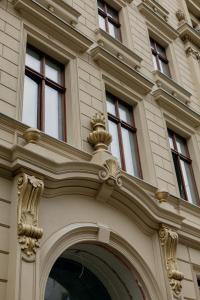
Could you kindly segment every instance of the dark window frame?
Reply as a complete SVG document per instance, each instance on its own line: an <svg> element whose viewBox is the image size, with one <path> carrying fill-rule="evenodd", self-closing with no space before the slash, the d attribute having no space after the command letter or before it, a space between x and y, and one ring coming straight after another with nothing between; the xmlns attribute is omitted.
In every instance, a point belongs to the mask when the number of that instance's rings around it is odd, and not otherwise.
<svg viewBox="0 0 200 300"><path fill-rule="evenodd" d="M178 171L181 177L177 178L178 183L180 181L183 188L184 197L181 196L183 199L189 202L184 178L181 165L181 160L187 163L189 166L191 177L191 179L193 183L194 191L196 198L197 201L196 204L200 205L200 201L197 187L193 170L192 165L192 160L191 160L188 148L186 139L181 136L173 131L169 129L168 130L168 134L171 138L172 136L173 145L174 149L173 150L170 145L170 148L172 153L173 159L176 158L176 162L178 165ZM186 151L186 155L183 154L179 152L177 146L176 137L183 141L185 150ZM176 178L177 176L177 171L174 163L174 167L176 172ZM179 186L179 191L181 195L181 193L180 188Z"/></svg>
<svg viewBox="0 0 200 300"><path fill-rule="evenodd" d="M103 17L105 21L105 25L106 31L109 35L109 26L108 24L109 22L113 24L118 30L118 39L116 36L115 38L121 42L122 42L121 27L121 25L119 21L119 12L115 9L109 5L103 0L98 0L97 3L98 5L98 2L101 2L103 6L103 10L98 6L98 15L102 16ZM108 14L108 8L114 11L117 15L117 19L116 19Z"/></svg>
<svg viewBox="0 0 200 300"><path fill-rule="evenodd" d="M66 89L64 85L65 85L65 73L64 75L65 66L50 56L39 50L33 46L28 44L27 45L27 49L33 50L33 51L39 55L40 59L40 72L37 71L26 65L25 66L25 75L34 81L38 84L38 99L37 108L38 106L37 115L37 128L42 131L45 132L44 123L45 125L45 85L46 85L52 88L60 93L62 104L61 102L62 110L61 108L62 114L62 124L60 124L61 128L61 136L62 134L61 140L66 141L66 104L65 97ZM60 72L61 78L61 82L60 84L45 76L45 63L46 59L47 59L52 62L59 66L60 66L61 74Z"/></svg>
<svg viewBox="0 0 200 300"><path fill-rule="evenodd" d="M137 134L137 129L135 126L134 114L133 107L128 104L122 100L112 94L108 92L106 92L106 98L108 94L114 101L115 107L115 112L116 116L115 116L108 112L107 114L108 116L108 120L112 121L113 122L117 125L117 129L119 144L120 155L121 163L122 170L126 171L126 167L124 151L122 133L121 127L122 129L122 127L126 129L130 132L132 133L133 139L134 144L136 148L136 152L135 154L136 156L137 168L139 175L139 179L143 179L141 164L139 153L139 150L137 137L136 132ZM123 104L122 105L127 107L131 115L132 119L132 124L129 124L124 121L120 119L119 108L119 103Z"/></svg>
<svg viewBox="0 0 200 300"><path fill-rule="evenodd" d="M151 38L150 37L151 49L152 54L155 58L156 60L157 69L163 74L171 78L171 74L169 66L169 60L167 58L166 53L166 49L155 40ZM167 74L163 73L160 67L160 61L164 63L168 68L169 74ZM158 49L158 45L163 51L164 55L161 54Z"/></svg>

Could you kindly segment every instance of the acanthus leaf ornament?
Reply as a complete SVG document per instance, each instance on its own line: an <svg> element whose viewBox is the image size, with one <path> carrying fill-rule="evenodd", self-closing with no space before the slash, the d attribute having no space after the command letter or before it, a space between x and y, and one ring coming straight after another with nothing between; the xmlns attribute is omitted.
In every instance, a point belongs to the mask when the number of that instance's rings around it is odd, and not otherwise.
<svg viewBox="0 0 200 300"><path fill-rule="evenodd" d="M105 168L99 171L99 176L100 180L105 181L108 185L113 186L116 184L119 187L123 186L122 185L121 174L121 170L118 163L115 159L109 159L105 161L104 165L102 166Z"/></svg>
<svg viewBox="0 0 200 300"><path fill-rule="evenodd" d="M165 263L171 289L172 289L173 294L176 298L180 296L182 288L182 286L181 282L184 278L184 274L177 269L177 264L176 253L178 241L178 235L176 231L163 224L161 224L159 232L159 235L162 248L163 247Z"/></svg>
<svg viewBox="0 0 200 300"><path fill-rule="evenodd" d="M33 176L28 175L24 173L19 176L18 181L18 239L19 243L24 254L28 257L32 257L36 253L36 249L39 248L39 240L43 234L43 229L38 226L38 208L40 197L42 193L44 186L43 181Z"/></svg>

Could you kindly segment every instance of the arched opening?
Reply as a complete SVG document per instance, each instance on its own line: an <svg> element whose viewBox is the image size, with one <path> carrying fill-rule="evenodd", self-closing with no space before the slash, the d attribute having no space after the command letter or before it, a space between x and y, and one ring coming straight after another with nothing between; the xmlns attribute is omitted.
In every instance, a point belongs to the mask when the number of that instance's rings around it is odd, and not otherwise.
<svg viewBox="0 0 200 300"><path fill-rule="evenodd" d="M147 294L143 284L138 275L128 261L117 251L103 244L97 243L78 243L65 250L55 262L50 272L46 286L44 300L103 300L131 300L148 300Z"/></svg>

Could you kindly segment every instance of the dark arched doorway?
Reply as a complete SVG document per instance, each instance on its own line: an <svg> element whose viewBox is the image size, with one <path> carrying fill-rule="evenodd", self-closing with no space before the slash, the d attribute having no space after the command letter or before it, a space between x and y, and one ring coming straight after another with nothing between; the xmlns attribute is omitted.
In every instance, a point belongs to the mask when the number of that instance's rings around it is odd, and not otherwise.
<svg viewBox="0 0 200 300"><path fill-rule="evenodd" d="M147 300L146 292L136 273L125 259L117 252L104 245L87 243L79 243L69 248L57 259L50 272L45 291L45 300L125 300Z"/></svg>

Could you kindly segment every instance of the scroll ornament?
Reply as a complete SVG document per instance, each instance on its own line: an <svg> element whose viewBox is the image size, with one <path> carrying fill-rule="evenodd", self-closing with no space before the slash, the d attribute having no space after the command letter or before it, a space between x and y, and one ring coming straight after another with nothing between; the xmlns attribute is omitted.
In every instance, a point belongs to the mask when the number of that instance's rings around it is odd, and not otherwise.
<svg viewBox="0 0 200 300"><path fill-rule="evenodd" d="M109 146L112 140L112 136L111 135L106 129L105 122L105 118L103 114L99 114L97 112L91 120L91 124L93 131L89 134L88 138L88 142L93 146L96 151L103 151L108 150L108 146Z"/></svg>
<svg viewBox="0 0 200 300"><path fill-rule="evenodd" d="M121 170L118 163L115 159L110 159L106 160L103 166L104 167L101 171L100 169L99 176L100 180L101 180L107 183L108 185L113 186L116 184L119 187L123 186L122 185L121 174Z"/></svg>
<svg viewBox="0 0 200 300"><path fill-rule="evenodd" d="M161 243L162 248L163 247L166 266L167 271L169 280L170 286L175 297L179 297L182 289L181 281L183 280L184 276L184 274L179 271L178 272L177 266L176 253L178 241L178 234L167 226L163 224L162 224L159 231L159 235Z"/></svg>
<svg viewBox="0 0 200 300"><path fill-rule="evenodd" d="M32 257L36 253L36 249L39 248L39 242L38 240L42 237L43 233L43 229L38 227L38 208L40 197L43 191L44 185L43 181L33 176L28 175L24 173L18 178L18 237L19 243L24 254L28 257Z"/></svg>

